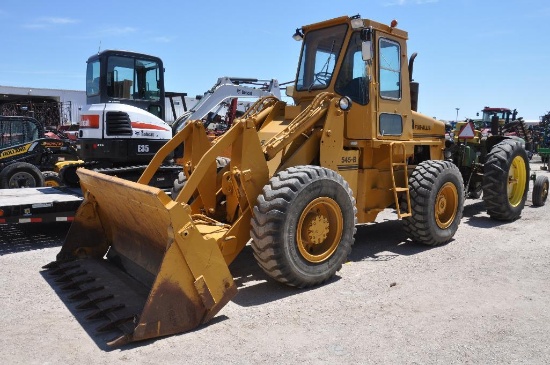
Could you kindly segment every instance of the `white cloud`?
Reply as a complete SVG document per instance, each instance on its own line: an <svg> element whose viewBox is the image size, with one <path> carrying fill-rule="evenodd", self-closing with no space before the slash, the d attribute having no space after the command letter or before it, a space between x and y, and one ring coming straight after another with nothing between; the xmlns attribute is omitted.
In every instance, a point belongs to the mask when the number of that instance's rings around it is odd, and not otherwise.
<svg viewBox="0 0 550 365"><path fill-rule="evenodd" d="M76 19L56 17L44 17L38 19L32 23L27 23L23 25L24 28L31 29L41 29L48 28L54 26L61 25L74 24L80 21Z"/></svg>
<svg viewBox="0 0 550 365"><path fill-rule="evenodd" d="M51 17L47 17L49 18L42 18L42 19L45 23L54 24L71 24L78 23L79 21L75 19L67 18Z"/></svg>

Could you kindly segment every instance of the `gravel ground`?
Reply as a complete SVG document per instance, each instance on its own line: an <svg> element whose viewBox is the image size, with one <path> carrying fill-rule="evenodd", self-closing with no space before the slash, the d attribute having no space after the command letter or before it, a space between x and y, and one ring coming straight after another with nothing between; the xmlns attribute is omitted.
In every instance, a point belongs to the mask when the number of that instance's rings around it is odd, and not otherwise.
<svg viewBox="0 0 550 365"><path fill-rule="evenodd" d="M84 313L74 311L74 303L64 300L52 288L52 280L41 271L41 266L55 259L68 228L66 224L43 226L0 226L0 360L2 364L108 364L119 363L162 364L256 363L277 364L358 363L389 364L550 364L550 283L549 205L534 208L529 197L521 219L510 223L497 222L488 218L481 200L468 200L460 227L453 241L441 247L431 248L414 244L407 240L393 212L380 213L377 223L359 226L350 260L330 283L308 290L293 289L269 280L255 263L249 246L230 267L240 292L209 324L189 333L147 341L112 350L105 345L106 337L93 333L97 324L83 321ZM540 170L540 163L532 162L532 169L539 174L549 174Z"/></svg>

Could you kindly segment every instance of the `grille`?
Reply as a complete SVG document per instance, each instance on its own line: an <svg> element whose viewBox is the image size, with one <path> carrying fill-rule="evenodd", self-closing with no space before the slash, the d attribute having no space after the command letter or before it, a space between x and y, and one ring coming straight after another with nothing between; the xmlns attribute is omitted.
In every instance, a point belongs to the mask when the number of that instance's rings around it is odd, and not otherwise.
<svg viewBox="0 0 550 365"><path fill-rule="evenodd" d="M119 135L130 136L132 135L132 131L130 119L128 114L124 112L107 112L106 117L106 131L107 135Z"/></svg>

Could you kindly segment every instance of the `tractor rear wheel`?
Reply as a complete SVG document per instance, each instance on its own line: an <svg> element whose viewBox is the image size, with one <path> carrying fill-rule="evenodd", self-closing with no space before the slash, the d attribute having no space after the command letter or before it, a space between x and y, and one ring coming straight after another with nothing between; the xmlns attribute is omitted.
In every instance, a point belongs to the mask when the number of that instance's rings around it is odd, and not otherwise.
<svg viewBox="0 0 550 365"><path fill-rule="evenodd" d="M349 186L342 176L332 170L316 166L298 166L286 169L276 174L263 189L257 200L251 222L252 247L259 266L271 277L277 281L301 288L320 284L330 279L339 270L351 251L356 230L356 213L355 200Z"/></svg>
<svg viewBox="0 0 550 365"><path fill-rule="evenodd" d="M29 163L23 162L16 162L5 167L0 173L0 188L6 189L28 187L44 187L44 179L40 170L35 166Z"/></svg>
<svg viewBox="0 0 550 365"><path fill-rule="evenodd" d="M458 229L462 215L464 204L464 194L463 179L456 165L446 161L427 160L416 166L409 179L409 186L412 216L403 219L403 226L405 231L413 241L432 246L444 244L450 241Z"/></svg>
<svg viewBox="0 0 550 365"><path fill-rule="evenodd" d="M519 218L524 207L528 192L529 164L527 153L519 141L509 139L505 139L495 145L487 155L487 159L484 165L483 188L483 200L485 203L487 211L491 218L506 221L511 221Z"/></svg>
<svg viewBox="0 0 550 365"><path fill-rule="evenodd" d="M548 194L549 184L549 180L547 176L539 175L536 179L534 183L532 194L532 201L534 206L543 206L547 200Z"/></svg>

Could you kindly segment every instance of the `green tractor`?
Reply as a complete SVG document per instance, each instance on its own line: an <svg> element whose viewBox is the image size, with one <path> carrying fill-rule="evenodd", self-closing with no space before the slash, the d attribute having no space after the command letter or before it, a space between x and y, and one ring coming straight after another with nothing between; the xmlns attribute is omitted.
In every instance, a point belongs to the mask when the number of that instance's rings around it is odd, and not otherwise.
<svg viewBox="0 0 550 365"><path fill-rule="evenodd" d="M473 119L457 123L446 142L445 158L457 165L463 177L467 197L478 199L482 196L489 216L494 219L506 221L511 221L519 218L524 207L529 186L529 161L524 139L513 135L505 135L500 132L501 128L498 116L492 118L489 132L476 128Z"/></svg>

